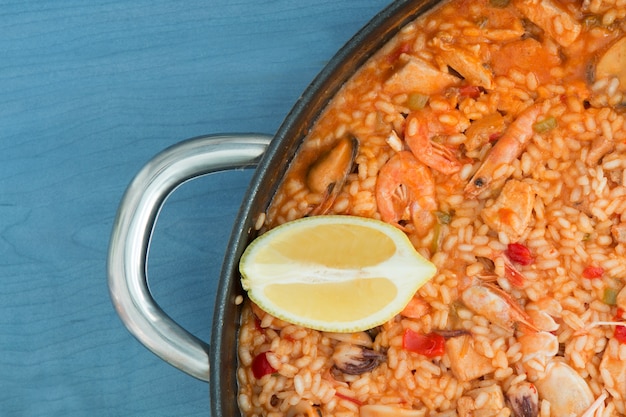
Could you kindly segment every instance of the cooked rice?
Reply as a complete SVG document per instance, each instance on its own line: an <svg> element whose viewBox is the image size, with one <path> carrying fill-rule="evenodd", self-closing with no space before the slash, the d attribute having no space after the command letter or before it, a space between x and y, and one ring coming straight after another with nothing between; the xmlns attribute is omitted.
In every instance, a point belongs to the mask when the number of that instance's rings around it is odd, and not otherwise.
<svg viewBox="0 0 626 417"><path fill-rule="evenodd" d="M447 176L432 168L438 211L447 214L450 220L437 225L437 230L419 230L408 217L402 226L417 250L437 265L438 274L415 294L428 305L428 311L418 319L399 315L376 330L372 349L386 354L386 359L373 370L357 375L346 375L336 369L331 355L337 342L331 335L285 323L244 302L239 338L238 403L244 416L312 415L313 406L321 416L358 416L361 405L382 404L399 409L423 410L426 416L512 415L507 402L498 405L485 389L495 387L504 396L508 389L524 382L541 380L554 362L565 362L577 375L553 390L567 390L567 383L586 385L599 406L596 416L626 416L626 345L617 339L612 321L621 320L616 303L606 295L623 290L626 274L626 123L622 106L625 90L617 77L587 80L587 64L625 30L626 0L586 0L582 2L564 2L568 9L549 21L550 28L527 27L525 38L538 38L547 54L572 59L530 68L513 64L493 75L492 89L481 88L479 95L460 95L457 85L429 95L427 108L435 117L429 122L441 129L434 139L462 154L459 171ZM354 171L347 177L326 214L344 214L384 219L375 199L380 168L404 146L405 116L410 113L409 98L415 91L386 92L384 82L397 69L388 61L401 47L400 61L410 54L447 73L449 65L436 46L443 38L487 61L500 53L498 47L520 39L487 39L484 29L502 34L515 24L497 25L503 14L521 24L534 18L516 9L515 2L503 9L492 9L487 1L454 1L407 25L346 84L307 136L301 151L268 210L257 218L255 228L261 231L310 214L327 196L309 191L306 180L307 167L341 137L352 134L360 143ZM533 104L541 104L541 120L553 117L557 125L541 133L526 125L531 137L515 160L495 167L495 173L530 185L534 195L530 219L518 234L489 222L485 208L497 203L501 185L490 194L468 199L463 190L495 145L492 138L464 154L467 130L459 128L499 112L508 126ZM461 294L469 285L480 285L493 274L489 284L503 289L523 310L544 312L559 345L557 353L549 353L546 345L534 350L528 345L534 333L517 322L505 326L485 312L475 312L462 301ZM431 358L402 349L403 332L407 329L422 333L441 331L449 337L444 356ZM509 243L519 243L528 248L534 257L531 265L514 265L525 277L521 286L507 280L503 254ZM250 368L254 358L263 351L275 372L257 379ZM539 392L539 416L548 417L563 413L544 390ZM464 377L455 367L469 351L476 359L477 376ZM576 24L582 33L570 47L562 46ZM460 336L464 342L459 355L451 355L449 343ZM589 266L602 268L602 276L589 278L584 276ZM538 312L532 319L542 320Z"/></svg>

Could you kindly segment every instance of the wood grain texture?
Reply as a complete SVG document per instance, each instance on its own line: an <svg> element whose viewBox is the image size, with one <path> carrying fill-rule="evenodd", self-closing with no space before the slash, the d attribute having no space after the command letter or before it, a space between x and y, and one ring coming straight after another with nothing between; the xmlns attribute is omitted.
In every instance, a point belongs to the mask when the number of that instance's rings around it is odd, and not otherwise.
<svg viewBox="0 0 626 417"><path fill-rule="evenodd" d="M113 219L125 187L145 162L162 149L185 138L211 133L252 131L274 133L301 92L342 44L388 2L384 0L361 2L330 0L300 2L235 0L187 1L106 0L102 1L3 1L0 13L0 301L0 416L208 416L207 386L163 363L130 336L113 310L106 285L106 252ZM174 319L203 339L209 340L215 282L233 220L251 175L247 170L209 176L185 185L168 200L157 225L149 262L150 281L156 299Z"/></svg>

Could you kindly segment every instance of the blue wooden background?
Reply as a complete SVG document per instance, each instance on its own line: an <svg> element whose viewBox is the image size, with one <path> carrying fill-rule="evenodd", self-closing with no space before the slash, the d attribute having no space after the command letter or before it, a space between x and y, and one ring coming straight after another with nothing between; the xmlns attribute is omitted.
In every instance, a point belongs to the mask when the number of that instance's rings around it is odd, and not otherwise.
<svg viewBox="0 0 626 417"><path fill-rule="evenodd" d="M106 285L106 258L108 241L117 205L128 183L143 164L162 149L183 139L209 133L240 132L274 133L297 98L325 63L358 29L387 4L388 0L350 1L346 0L268 1L236 0L131 0L76 1L0 0L0 416L208 416L208 385L183 374L157 358L128 334L113 310ZM204 340L209 340L215 284L232 222L252 174L247 170L203 177L179 189L167 202L156 229L149 261L150 283L156 299L173 318Z"/></svg>

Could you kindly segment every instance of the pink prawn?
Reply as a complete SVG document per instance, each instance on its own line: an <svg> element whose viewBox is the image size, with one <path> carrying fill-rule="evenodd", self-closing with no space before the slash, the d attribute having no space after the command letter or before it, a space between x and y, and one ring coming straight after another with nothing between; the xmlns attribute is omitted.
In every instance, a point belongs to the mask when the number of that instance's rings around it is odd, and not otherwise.
<svg viewBox="0 0 626 417"><path fill-rule="evenodd" d="M471 198L477 198L484 190L491 190L500 186L508 178L504 176L495 177L497 169L505 165L511 164L515 159L519 157L534 134L533 126L542 111L540 104L535 104L522 112L517 119L514 120L490 151L484 161L465 188L464 192L466 197Z"/></svg>
<svg viewBox="0 0 626 417"><path fill-rule="evenodd" d="M437 210L437 203L435 197L435 190L434 179L429 168L417 160L410 151L401 151L390 158L380 170L376 187L376 201L382 220L402 228L400 222L404 220L411 220L418 231L423 230L428 230L434 221L433 211Z"/></svg>

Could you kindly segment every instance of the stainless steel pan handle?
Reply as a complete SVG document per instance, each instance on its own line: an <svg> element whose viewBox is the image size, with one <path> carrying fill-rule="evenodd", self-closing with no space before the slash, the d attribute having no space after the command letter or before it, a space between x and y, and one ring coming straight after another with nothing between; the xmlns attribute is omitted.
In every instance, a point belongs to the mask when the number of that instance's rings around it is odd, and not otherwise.
<svg viewBox="0 0 626 417"><path fill-rule="evenodd" d="M213 172L255 166L271 141L271 136L259 134L241 134L237 135L208 136L191 139L175 145L163 151L146 164L129 185L121 201L113 227L108 254L108 282L111 299L118 314L129 331L144 345L162 359L181 370L201 380L209 381L209 345L188 332L168 316L154 300L148 286L146 264L152 232L162 205L170 194L179 186L189 180Z"/></svg>

